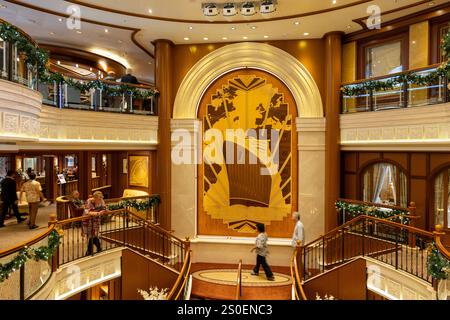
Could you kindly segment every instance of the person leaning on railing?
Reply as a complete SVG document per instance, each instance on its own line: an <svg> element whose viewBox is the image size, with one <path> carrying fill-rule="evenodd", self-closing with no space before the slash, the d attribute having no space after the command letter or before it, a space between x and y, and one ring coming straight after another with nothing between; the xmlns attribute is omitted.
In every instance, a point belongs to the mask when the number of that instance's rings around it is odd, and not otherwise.
<svg viewBox="0 0 450 320"><path fill-rule="evenodd" d="M93 254L93 245L95 245L97 249L97 253L102 251L100 240L98 237L99 230L101 223L101 218L103 214L107 212L106 205L103 199L103 194L99 191L95 191L92 198L88 199L86 203L85 208L84 216L90 216L90 219L83 220L83 235L88 238L88 246L86 254L87 256Z"/></svg>

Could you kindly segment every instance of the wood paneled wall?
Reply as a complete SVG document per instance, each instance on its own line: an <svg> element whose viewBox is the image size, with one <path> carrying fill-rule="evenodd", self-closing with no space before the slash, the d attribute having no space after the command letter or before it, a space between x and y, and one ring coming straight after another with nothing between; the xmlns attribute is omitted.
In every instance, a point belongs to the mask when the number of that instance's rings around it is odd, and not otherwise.
<svg viewBox="0 0 450 320"><path fill-rule="evenodd" d="M416 214L422 217L417 221L416 226L423 229L434 230L433 211L433 201L432 203L434 179L436 175L446 167L450 166L450 153L432 152L341 152L341 159L342 163L341 170L341 197L345 198L362 200L362 185L361 181L363 172L368 166L377 162L387 162L395 164L401 168L407 176L408 182L408 203L412 201L416 203Z"/></svg>
<svg viewBox="0 0 450 320"><path fill-rule="evenodd" d="M150 260L139 254L127 249L123 251L122 260L122 284L121 288L122 292L122 300L143 300L143 299L137 290L142 289L148 291L150 287L156 286L160 289L167 288L170 290L177 280L178 274L171 270Z"/></svg>
<svg viewBox="0 0 450 320"><path fill-rule="evenodd" d="M366 269L366 261L363 259L359 259L332 270L316 278L306 282L303 286L308 299L312 300L316 300L316 293L320 295L322 299L327 295L331 295L340 300L366 300L366 290L367 286Z"/></svg>

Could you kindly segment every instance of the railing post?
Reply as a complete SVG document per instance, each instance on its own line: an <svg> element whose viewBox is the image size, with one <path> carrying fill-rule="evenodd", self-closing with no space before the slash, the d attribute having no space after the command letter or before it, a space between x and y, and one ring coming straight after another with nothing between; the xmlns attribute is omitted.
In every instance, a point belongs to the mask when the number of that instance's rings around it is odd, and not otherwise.
<svg viewBox="0 0 450 320"><path fill-rule="evenodd" d="M24 288L25 282L25 264L23 264L20 268L20 300L25 300L25 286Z"/></svg>
<svg viewBox="0 0 450 320"><path fill-rule="evenodd" d="M403 90L402 94L403 96L403 103L402 107L405 108L409 107L408 106L408 81L406 80L405 79L402 86Z"/></svg>
<svg viewBox="0 0 450 320"><path fill-rule="evenodd" d="M410 202L410 205L408 206L409 216L413 217L414 216L415 218L416 212L416 206L415 202ZM416 246L416 242L413 234L410 234L408 238L408 245L413 248ZM414 227L415 227L415 219L411 219L410 217L409 222L409 226Z"/></svg>
<svg viewBox="0 0 450 320"><path fill-rule="evenodd" d="M369 89L369 107L370 111L374 111L374 106L375 108L374 104L373 93L373 89Z"/></svg>
<svg viewBox="0 0 450 320"><path fill-rule="evenodd" d="M395 241L395 269L398 269L398 232L396 232Z"/></svg>
<svg viewBox="0 0 450 320"><path fill-rule="evenodd" d="M363 220L363 224L362 241L362 256L365 256L365 242L366 226L366 219Z"/></svg>
<svg viewBox="0 0 450 320"><path fill-rule="evenodd" d="M325 265L326 261L325 254L325 235L322 239L322 272L325 272Z"/></svg>
<svg viewBox="0 0 450 320"><path fill-rule="evenodd" d="M304 273L304 267L302 261L302 244L301 240L297 240L296 247L296 256L297 264L299 269L299 273L300 279L303 279Z"/></svg>
<svg viewBox="0 0 450 320"><path fill-rule="evenodd" d="M344 240L345 236L345 232L344 228L345 230L344 226L342 229L341 236L342 240L341 241L341 248L342 262L345 262L345 245Z"/></svg>
<svg viewBox="0 0 450 320"><path fill-rule="evenodd" d="M53 254L51 262L52 272L56 272L59 266L59 262L60 246L58 246L54 254ZM57 214L52 213L49 216L48 226L50 227L53 225L55 225L55 229L58 222L57 218Z"/></svg>

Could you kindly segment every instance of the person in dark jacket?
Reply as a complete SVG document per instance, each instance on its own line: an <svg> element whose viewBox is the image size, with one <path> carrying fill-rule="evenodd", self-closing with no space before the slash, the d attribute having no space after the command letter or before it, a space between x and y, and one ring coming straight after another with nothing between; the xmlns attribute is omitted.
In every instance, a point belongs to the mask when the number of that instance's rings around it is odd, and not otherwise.
<svg viewBox="0 0 450 320"><path fill-rule="evenodd" d="M6 177L2 180L1 185L1 192L2 208L0 216L0 228L5 226L4 221L9 208L12 207L14 213L17 219L18 223L25 221L26 219L21 218L18 208L17 202L18 204L17 189L16 182L14 178L15 172L14 170L9 170Z"/></svg>
<svg viewBox="0 0 450 320"><path fill-rule="evenodd" d="M127 70L127 74L122 77L121 80L122 83L139 84L139 82L136 77L132 75L132 71L133 70L129 69Z"/></svg>

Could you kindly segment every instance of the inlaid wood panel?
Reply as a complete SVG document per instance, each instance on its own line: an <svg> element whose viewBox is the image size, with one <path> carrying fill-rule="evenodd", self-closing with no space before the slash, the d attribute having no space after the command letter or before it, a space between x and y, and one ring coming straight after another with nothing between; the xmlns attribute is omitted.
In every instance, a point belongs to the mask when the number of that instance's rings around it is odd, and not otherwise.
<svg viewBox="0 0 450 320"><path fill-rule="evenodd" d="M296 104L290 91L280 80L268 73L258 70L247 69L230 72L212 84L203 97L200 106L199 117L202 121L204 133L211 129L219 130L224 140L218 143L218 148L224 154L219 156L222 162L212 159L215 154L209 151L213 146L214 139L206 139L203 147L206 157L204 163L199 165L198 202L198 233L202 235L241 236L254 236L256 232L256 223L264 223L267 227L267 231L271 237L291 237L293 229L291 213L297 209L297 134L294 121L297 116ZM234 139L226 135L229 129L242 130L243 137ZM278 152L278 170L274 161L265 161L265 157L270 159Z"/></svg>

